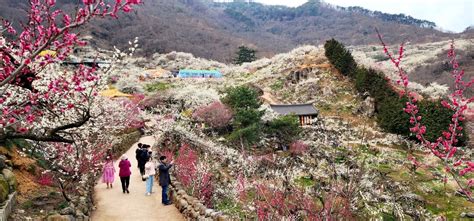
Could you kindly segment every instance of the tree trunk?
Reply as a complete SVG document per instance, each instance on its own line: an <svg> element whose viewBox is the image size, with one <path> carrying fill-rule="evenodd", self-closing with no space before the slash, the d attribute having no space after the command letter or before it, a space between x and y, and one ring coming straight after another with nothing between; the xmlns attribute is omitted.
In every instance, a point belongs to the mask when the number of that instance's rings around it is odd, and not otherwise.
<svg viewBox="0 0 474 221"><path fill-rule="evenodd" d="M242 135L240 135L240 141L243 157L244 155L244 160L245 158L245 148L243 140Z"/></svg>
<svg viewBox="0 0 474 221"><path fill-rule="evenodd" d="M62 194L64 198L67 202L70 202L71 200L67 195L64 184L58 179L58 181Z"/></svg>

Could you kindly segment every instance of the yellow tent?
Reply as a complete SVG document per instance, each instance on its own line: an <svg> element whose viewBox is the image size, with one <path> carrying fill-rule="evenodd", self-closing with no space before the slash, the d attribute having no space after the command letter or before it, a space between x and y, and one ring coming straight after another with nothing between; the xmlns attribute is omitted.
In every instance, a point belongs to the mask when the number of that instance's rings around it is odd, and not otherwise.
<svg viewBox="0 0 474 221"><path fill-rule="evenodd" d="M113 88L111 89L110 89L99 92L100 95L106 97L112 98L119 97L125 97L130 98L128 97L133 97L132 95L120 92L120 91L114 88Z"/></svg>
<svg viewBox="0 0 474 221"><path fill-rule="evenodd" d="M48 55L52 57L55 57L57 53L57 52L50 50L43 50L45 51L41 51L39 54L39 56L43 57Z"/></svg>
<svg viewBox="0 0 474 221"><path fill-rule="evenodd" d="M170 71L166 70L162 68L158 68L156 69L149 69L144 71L144 76L146 77L153 78L157 78L165 76L165 75L170 74Z"/></svg>

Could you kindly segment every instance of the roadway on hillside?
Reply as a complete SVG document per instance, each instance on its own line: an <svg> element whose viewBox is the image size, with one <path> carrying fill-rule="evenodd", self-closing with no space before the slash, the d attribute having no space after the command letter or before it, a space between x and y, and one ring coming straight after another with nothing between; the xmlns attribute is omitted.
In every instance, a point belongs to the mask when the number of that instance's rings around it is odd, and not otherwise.
<svg viewBox="0 0 474 221"><path fill-rule="evenodd" d="M116 174L112 189L106 189L106 185L101 179L94 189L95 193L94 201L97 209L92 213L92 221L176 221L184 221L185 219L173 205L165 206L161 204L161 187L154 180L153 191L154 193L150 196L145 196L145 182L142 182L135 157L136 143L126 153L132 165L132 174L130 180L130 184L129 188L130 194L122 194L120 179L118 176L118 166L119 160L115 162ZM151 136L140 138L141 143L153 145L155 139Z"/></svg>

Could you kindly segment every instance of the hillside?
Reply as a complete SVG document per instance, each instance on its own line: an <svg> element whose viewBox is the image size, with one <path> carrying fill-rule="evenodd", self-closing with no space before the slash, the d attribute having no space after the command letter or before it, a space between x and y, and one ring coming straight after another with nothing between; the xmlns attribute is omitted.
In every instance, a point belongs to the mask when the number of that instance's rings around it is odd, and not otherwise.
<svg viewBox="0 0 474 221"><path fill-rule="evenodd" d="M223 62L231 62L238 46L244 44L259 50L259 57L265 56L269 57L277 53L286 52L300 45L309 44L318 45L331 38L335 38L349 45L363 45L377 42L374 33L374 28L378 27L387 41L394 42L407 39L415 43L437 41L450 38L454 35L434 30L435 23L402 15L393 15L366 10L358 7L343 8L330 5L313 0L299 7L295 8L280 6L269 6L256 3L214 3L202 0L179 0L175 1L161 0L155 1L144 1L143 5L137 8L136 12L118 20L98 21L91 24L91 34L99 39L93 43L99 46L110 47L125 42L138 36L143 46L143 55L147 56L157 52L165 52L178 51L189 52L197 56L217 60ZM0 13L6 18L12 18L17 23L27 5L20 1L10 0L0 0ZM71 9L80 1L76 0L57 1L64 7Z"/></svg>
<svg viewBox="0 0 474 221"><path fill-rule="evenodd" d="M439 84L446 85L452 89L454 82L450 73L451 69L447 55L448 50L450 46L451 41L440 41L438 42L433 42L420 44L416 44L412 42L408 43L405 48L405 56L403 60L403 67L408 73L412 81L417 83L412 83L412 88L422 91L424 87L426 87L435 82ZM352 53L358 63L371 68L383 71L388 76L393 79L397 78L393 65L383 53L382 47L377 43L372 45L351 47ZM472 79L474 76L474 39L459 39L454 39L456 50L457 58L460 63L460 67L465 70L465 79ZM398 51L398 45L392 45L390 48L394 51ZM471 88L467 92L471 97L474 93Z"/></svg>
<svg viewBox="0 0 474 221"><path fill-rule="evenodd" d="M472 78L474 69L471 27L459 35L439 32L434 23L401 14L392 15L356 7L344 8L313 0L297 8L264 5L236 0L231 3L215 3L209 0L149 0L121 20L91 22L90 26L77 31L91 44L81 48L73 48L64 60L55 34L47 40L47 49L35 41L33 51L47 53L41 56L23 54L23 47L29 37L22 33L19 51L16 44L7 44L3 66L7 77L0 88L6 92L0 98L0 108L3 114L0 123L0 204L18 189L18 202L9 220L160 220L183 216L190 220L452 220L474 217L474 170L473 127L474 117L448 109L451 104L430 99L445 95L448 89L432 82L447 83L450 67L444 61L449 38L455 38L459 62L467 71L466 78ZM418 82L408 86L423 93L413 95L414 108L385 77L395 75L372 32L377 26L391 45L409 39L402 67ZM0 0L0 10L18 26L27 1ZM259 50L260 59L237 65L230 62L237 47L243 44ZM160 204L160 187L152 189L154 163L160 163L160 176L169 169L171 183L159 180L165 194L169 183L171 204L164 198ZM140 159L139 168L146 161L147 190L145 195L143 177L135 167L137 163L122 161L119 174L114 159L134 158ZM74 10L75 4L104 3L95 1L62 0L58 7L66 11ZM453 98L452 105L464 110L464 102ZM414 133L427 142L422 145L413 139ZM117 182L112 174L121 175L122 192ZM12 56L23 61L18 68L11 60ZM42 10L54 5L55 1L41 0L46 4ZM333 39L322 45L329 37L345 41L347 47ZM164 208L173 210L173 216L168 215ZM131 175L126 169L131 166L135 169ZM87 5L85 10L95 10L93 5ZM76 39L74 33L65 39ZM24 77L30 85L21 84ZM123 201L135 203L132 208ZM472 138L467 143L464 134ZM140 206L139 201L152 207ZM379 71L364 69L362 65ZM132 182L128 191L129 177Z"/></svg>
<svg viewBox="0 0 474 221"><path fill-rule="evenodd" d="M425 152L422 147L397 135L384 132L376 123L374 115L374 105L369 99L359 96L351 81L336 70L328 61L321 46L302 46L288 52L241 65L230 65L198 57L188 53L178 52L155 54L149 58L141 57L126 57L123 66L112 69L110 83L123 92L134 93L142 109L138 115L146 122L146 133L165 138L164 145L160 145L156 155L176 153L177 168L185 165L186 153L178 152L189 147L187 152L195 154L190 164L197 165L200 170L212 175L212 193L206 192L206 199L211 203L206 205L237 220L255 220L263 202L259 200L260 196L277 196L290 191L304 198L305 202L316 202L311 208L322 209L325 201L341 202L342 208L334 207L334 215L343 220L363 220L376 219L399 220L430 220L445 217L449 219L461 218L472 211L472 204L456 193L456 187L450 178L445 186L442 181L444 169L435 158ZM266 136L242 153L239 145L231 141L225 131L213 131L197 122L192 113L200 107L222 99L227 88L248 85L259 90L265 103L313 103L319 112L316 123L304 126L298 139L308 147L303 153L296 154L275 146L271 137ZM39 196L28 194L20 202L14 216L19 220L27 214L31 217L43 217L46 206L40 203L45 194L49 194L47 211L55 210L62 214L70 213L69 204L63 203L57 189L39 192ZM148 74L160 69L173 70L177 68L204 69L218 69L224 74L224 78L182 79L163 74ZM262 124L268 124L275 115L264 105L265 116ZM417 158L424 166L415 168L409 160L410 156ZM83 55L99 54L93 53L94 47L82 49ZM242 198L237 187L244 182L243 191L246 195ZM112 55L110 51L101 50L99 55L106 57ZM184 183L176 172L177 182L189 189ZM339 217L345 213L344 208L350 211L348 217ZM248 180L241 181L241 173L246 174ZM258 188L265 185L269 195ZM285 198L292 205L294 198ZM472 158L472 150L465 155ZM193 196L201 193L185 192ZM304 217L306 213L297 213L299 217ZM412 46L423 48L423 44ZM261 220L282 220L269 218ZM437 51L427 57L432 58ZM23 183L33 182L22 180Z"/></svg>
<svg viewBox="0 0 474 221"><path fill-rule="evenodd" d="M183 79L167 77L141 80L139 74L120 79L118 83L133 81L137 91L144 91L148 98L160 101L149 107L149 129L167 133L173 143L168 151L177 151L183 143L189 144L200 157L199 163L214 175L213 186L215 193L211 197L213 208L223 212L236 219L254 219L258 207L254 191L258 190L254 184L269 183L278 191L283 188L302 189L317 202L318 197L332 190L331 182L352 182L357 193L350 197L354 219L358 220L377 219L434 219L444 216L450 219L459 218L461 214L471 211L472 203L453 193L457 190L451 179L444 188L441 175L442 168L432 156L428 154L418 145L399 136L382 131L375 121L369 100L360 97L349 79L341 74L329 64L322 47L303 46L289 52L237 66L215 62L184 53L157 54L145 63L148 68L159 68L172 69L179 67L202 69L217 67L225 76L221 79ZM244 160L239 146L227 140L228 136L215 131L210 133L208 128L196 127L191 112L224 96L226 88L248 84L260 90L266 103L313 103L320 112L316 125L304 126L301 140L310 146L307 153L297 156L275 148L270 139L264 138L246 152L251 163ZM241 172L246 173L253 183L244 184L251 193L245 198L235 196ZM425 166L413 170L409 160L411 153ZM130 65L139 65L141 59L132 59ZM342 179L333 181L330 173ZM180 116L175 120L170 120L171 116Z"/></svg>

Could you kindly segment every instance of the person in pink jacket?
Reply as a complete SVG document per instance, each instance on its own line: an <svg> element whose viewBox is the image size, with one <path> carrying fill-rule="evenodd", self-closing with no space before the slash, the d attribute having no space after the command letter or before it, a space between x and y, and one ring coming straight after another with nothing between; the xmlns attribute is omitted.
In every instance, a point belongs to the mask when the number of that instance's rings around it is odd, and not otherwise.
<svg viewBox="0 0 474 221"><path fill-rule="evenodd" d="M114 181L115 169L113 164L113 160L111 157L107 156L106 159L103 169L102 181L107 184L107 190L110 186L110 188L114 187L112 185Z"/></svg>
<svg viewBox="0 0 474 221"><path fill-rule="evenodd" d="M131 164L126 155L124 155L121 157L121 161L119 163L119 176L121 181L123 193L130 193L128 189L130 180L131 173L130 166L131 168Z"/></svg>

